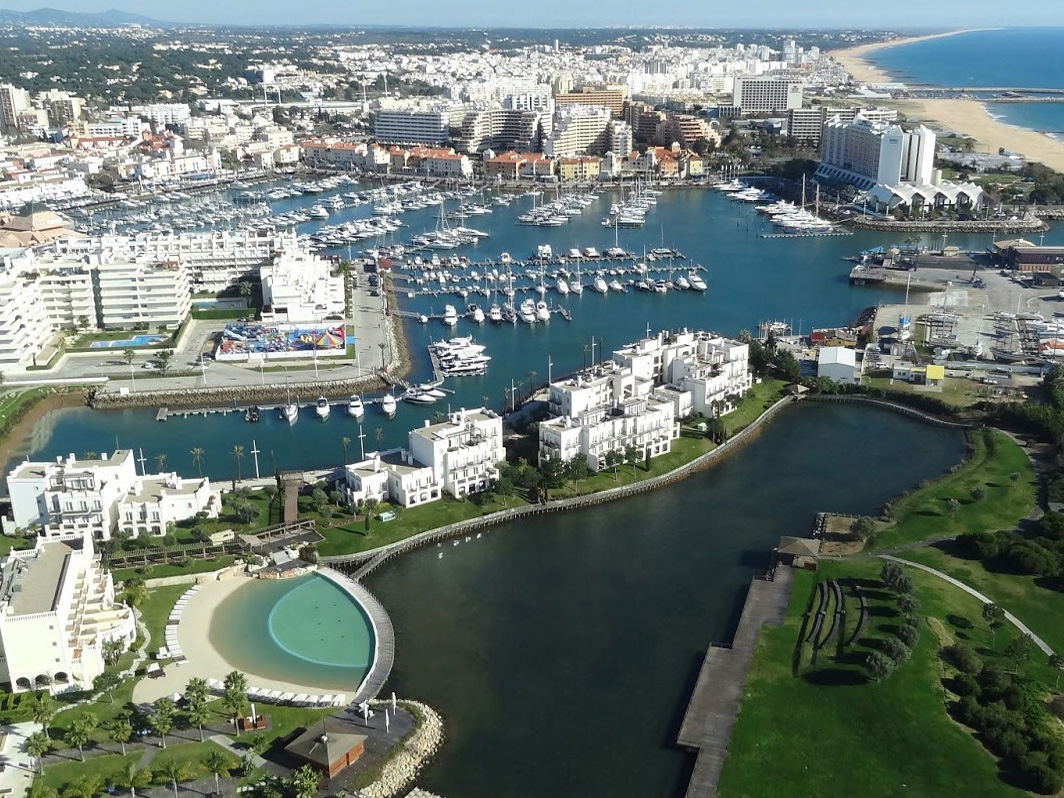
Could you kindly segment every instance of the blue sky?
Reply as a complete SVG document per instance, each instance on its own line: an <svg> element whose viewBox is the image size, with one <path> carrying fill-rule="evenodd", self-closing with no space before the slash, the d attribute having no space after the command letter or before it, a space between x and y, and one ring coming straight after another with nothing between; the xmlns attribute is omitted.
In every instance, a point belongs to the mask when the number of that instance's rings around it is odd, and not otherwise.
<svg viewBox="0 0 1064 798"><path fill-rule="evenodd" d="M818 0L814 3L800 3L793 0L761 0L752 4L689 0L667 3L626 0L593 0L577 4L567 0L489 3L478 0L378 0L374 2L339 0L300 3L289 0L172 0L164 5L117 0L0 0L0 6L23 11L49 6L74 11L100 11L116 8L168 21L234 24L338 24L352 26L363 24L534 27L613 26L771 27L814 28L867 27L899 28L1064 25L1064 4L1056 0L1014 0L1005 4L997 0L892 0L886 3L862 3L851 0Z"/></svg>

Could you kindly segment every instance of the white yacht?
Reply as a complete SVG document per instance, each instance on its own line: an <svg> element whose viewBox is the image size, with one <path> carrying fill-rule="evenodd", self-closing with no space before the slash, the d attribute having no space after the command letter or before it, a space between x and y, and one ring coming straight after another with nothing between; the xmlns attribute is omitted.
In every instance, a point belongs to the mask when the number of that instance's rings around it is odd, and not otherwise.
<svg viewBox="0 0 1064 798"><path fill-rule="evenodd" d="M533 324L537 321L536 307L535 303L530 299L525 299L521 304L519 308L518 313L520 320L526 323Z"/></svg>
<svg viewBox="0 0 1064 798"><path fill-rule="evenodd" d="M687 278L681 275L676 279L674 283L675 287L679 290L689 290L691 286Z"/></svg>
<svg viewBox="0 0 1064 798"><path fill-rule="evenodd" d="M596 275L593 281L592 286L593 290L601 294L607 294L609 287L607 283L601 275Z"/></svg>
<svg viewBox="0 0 1064 798"><path fill-rule="evenodd" d="M610 281L608 288L612 291L620 293L626 293L626 289L618 279L614 279Z"/></svg>
<svg viewBox="0 0 1064 798"><path fill-rule="evenodd" d="M331 412L331 408L327 399L323 396L319 396L315 405L315 412L318 418L324 421L328 419Z"/></svg>
<svg viewBox="0 0 1064 798"><path fill-rule="evenodd" d="M350 396L347 408L348 415L357 419L361 419L365 414L365 407L361 396L355 395Z"/></svg>
<svg viewBox="0 0 1064 798"><path fill-rule="evenodd" d="M707 285L703 278L697 272L691 272L687 278L691 289L703 292L707 290Z"/></svg>
<svg viewBox="0 0 1064 798"><path fill-rule="evenodd" d="M502 308L497 304L492 304L489 309L488 316L489 320L494 323L500 323L503 321Z"/></svg>
<svg viewBox="0 0 1064 798"><path fill-rule="evenodd" d="M563 296L570 294L570 289L568 284L566 280L559 276L556 280L556 291Z"/></svg>
<svg viewBox="0 0 1064 798"><path fill-rule="evenodd" d="M451 327L455 326L458 321L458 317L456 309L453 305L449 304L445 306L443 318L442 320L444 325Z"/></svg>
<svg viewBox="0 0 1064 798"><path fill-rule="evenodd" d="M539 321L546 322L550 320L550 309L545 301L540 300L535 306L535 318Z"/></svg>
<svg viewBox="0 0 1064 798"><path fill-rule="evenodd" d="M329 219L329 211L323 206L319 204L311 207L307 212L310 217L316 219Z"/></svg>
<svg viewBox="0 0 1064 798"><path fill-rule="evenodd" d="M468 314L471 320L475 323L480 324L484 322L486 317L483 310L476 303L471 303L467 309Z"/></svg>
<svg viewBox="0 0 1064 798"><path fill-rule="evenodd" d="M381 404L381 410L388 418L392 418L396 415L397 404L396 400L392 394L386 394L382 397Z"/></svg>

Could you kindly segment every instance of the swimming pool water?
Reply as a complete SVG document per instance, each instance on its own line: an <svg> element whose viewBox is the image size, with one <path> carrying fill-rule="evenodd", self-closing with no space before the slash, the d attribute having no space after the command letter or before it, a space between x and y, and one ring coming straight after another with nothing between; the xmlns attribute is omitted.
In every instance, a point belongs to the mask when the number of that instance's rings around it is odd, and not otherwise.
<svg viewBox="0 0 1064 798"><path fill-rule="evenodd" d="M209 641L229 663L249 675L249 681L254 685L256 676L297 683L308 688L341 688L354 692L373 663L374 637L371 624L359 604L328 578L312 575L282 580L251 580L216 607L210 623Z"/></svg>
<svg viewBox="0 0 1064 798"><path fill-rule="evenodd" d="M134 346L147 346L158 343L166 339L167 336L159 334L140 334L127 339L120 340L96 341L89 344L90 348L124 348Z"/></svg>

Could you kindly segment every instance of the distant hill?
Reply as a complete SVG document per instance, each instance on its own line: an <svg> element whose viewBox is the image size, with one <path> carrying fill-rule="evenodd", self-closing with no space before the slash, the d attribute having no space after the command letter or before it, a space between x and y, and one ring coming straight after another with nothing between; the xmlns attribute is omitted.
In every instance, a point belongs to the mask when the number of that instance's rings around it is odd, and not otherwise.
<svg viewBox="0 0 1064 798"><path fill-rule="evenodd" d="M141 15L114 9L103 12L93 13L74 12L51 8L41 8L31 11L23 12L5 9L0 9L0 25L8 24L27 25L50 25L80 27L106 27L130 25L140 25L158 27L165 27L166 23Z"/></svg>

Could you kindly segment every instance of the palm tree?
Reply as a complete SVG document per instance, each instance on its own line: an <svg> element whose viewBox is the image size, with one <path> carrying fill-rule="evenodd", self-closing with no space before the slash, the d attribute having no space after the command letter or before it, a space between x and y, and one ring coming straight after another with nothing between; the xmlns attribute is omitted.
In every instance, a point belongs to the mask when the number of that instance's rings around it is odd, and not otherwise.
<svg viewBox="0 0 1064 798"><path fill-rule="evenodd" d="M178 793L178 783L188 778L188 772L184 764L175 759L168 759L157 772L169 780L173 787L175 798L179 798Z"/></svg>
<svg viewBox="0 0 1064 798"><path fill-rule="evenodd" d="M200 447L194 447L190 452L194 463L197 467L200 479L203 479L202 464L205 453L204 449Z"/></svg>
<svg viewBox="0 0 1064 798"><path fill-rule="evenodd" d="M130 790L131 798L136 798L136 789L147 786L151 781L152 777L152 773L147 769L138 768L137 762L130 760L116 775L116 780L119 786L124 787Z"/></svg>
<svg viewBox="0 0 1064 798"><path fill-rule="evenodd" d="M50 739L48 732L48 723L54 714L49 697L46 693L41 692L36 694L32 708L32 719L36 722L41 724L46 739Z"/></svg>
<svg viewBox="0 0 1064 798"><path fill-rule="evenodd" d="M136 356L135 350L131 348L128 348L123 351L123 357L125 361L126 365L131 365Z"/></svg>
<svg viewBox="0 0 1064 798"><path fill-rule="evenodd" d="M240 295L245 299L246 306L250 307L250 298L252 294L252 285L250 281L245 280L240 282L239 286L240 290Z"/></svg>
<svg viewBox="0 0 1064 798"><path fill-rule="evenodd" d="M157 700L154 707L154 713L151 719L151 725L154 730L161 738L161 747L166 749L166 734L172 730L174 723L174 703L169 697L164 697Z"/></svg>
<svg viewBox="0 0 1064 798"><path fill-rule="evenodd" d="M84 745L91 740L91 731L96 727L97 723L95 716L91 715L84 715L75 719L72 723L67 733L67 738L70 743L76 746L79 750L81 761L85 762L84 751Z"/></svg>
<svg viewBox="0 0 1064 798"><path fill-rule="evenodd" d="M55 789L45 783L43 779L35 779L30 786L26 794L26 798L59 798Z"/></svg>
<svg viewBox="0 0 1064 798"><path fill-rule="evenodd" d="M209 686L205 678L193 677L188 682L184 694L185 699L191 704L198 703L205 703L209 694Z"/></svg>
<svg viewBox="0 0 1064 798"><path fill-rule="evenodd" d="M382 440L384 436L383 429L377 428L374 434L377 451L379 451Z"/></svg>
<svg viewBox="0 0 1064 798"><path fill-rule="evenodd" d="M215 793L220 794L220 778L228 776L233 767L232 761L219 750L213 750L208 753L203 762L208 771L214 775L216 787Z"/></svg>
<svg viewBox="0 0 1064 798"><path fill-rule="evenodd" d="M160 453L156 455L157 472L161 473L164 471L167 458L167 453Z"/></svg>
<svg viewBox="0 0 1064 798"><path fill-rule="evenodd" d="M583 369L587 369L587 355L590 350L590 345L586 343L582 344L583 362Z"/></svg>
<svg viewBox="0 0 1064 798"><path fill-rule="evenodd" d="M190 701L187 711L188 720L190 724L197 726L199 733L200 742L204 742L203 728L204 724L210 719L210 712L204 700Z"/></svg>
<svg viewBox="0 0 1064 798"><path fill-rule="evenodd" d="M77 798L95 798L103 789L102 778L98 775L90 775L82 778L66 786L68 794Z"/></svg>
<svg viewBox="0 0 1064 798"><path fill-rule="evenodd" d="M158 368L161 375L165 376L172 364L172 354L170 350L164 348L157 354Z"/></svg>
<svg viewBox="0 0 1064 798"><path fill-rule="evenodd" d="M112 722L110 728L111 738L120 743L122 754L124 757L126 753L126 743L131 739L133 732L133 728L132 723L128 715L123 714L116 717Z"/></svg>
<svg viewBox="0 0 1064 798"><path fill-rule="evenodd" d="M236 478L238 482L241 480L240 462L244 456L244 446L237 444L232 447L231 453L236 461L237 474Z"/></svg>
<svg viewBox="0 0 1064 798"><path fill-rule="evenodd" d="M39 773L43 774L43 757L50 747L50 740L44 732L34 732L27 737L25 744L26 752L37 760Z"/></svg>
<svg viewBox="0 0 1064 798"><path fill-rule="evenodd" d="M291 779L291 785L295 798L314 798L317 794L320 781L320 774L309 765L304 765L293 773Z"/></svg>
<svg viewBox="0 0 1064 798"><path fill-rule="evenodd" d="M96 459L98 453L91 451L86 451L81 454L81 460L91 460Z"/></svg>
<svg viewBox="0 0 1064 798"><path fill-rule="evenodd" d="M149 592L143 581L139 580L130 584L127 580L127 585L124 592L126 604L135 608L141 606L149 597Z"/></svg>
<svg viewBox="0 0 1064 798"><path fill-rule="evenodd" d="M351 438L346 436L341 438L341 444L343 449L344 455L344 464L346 465L348 461L348 447L351 442Z"/></svg>

